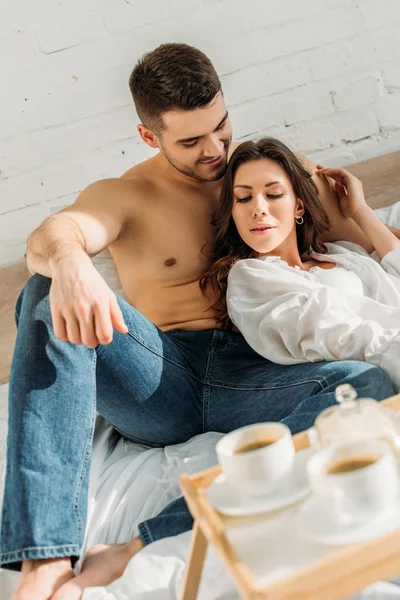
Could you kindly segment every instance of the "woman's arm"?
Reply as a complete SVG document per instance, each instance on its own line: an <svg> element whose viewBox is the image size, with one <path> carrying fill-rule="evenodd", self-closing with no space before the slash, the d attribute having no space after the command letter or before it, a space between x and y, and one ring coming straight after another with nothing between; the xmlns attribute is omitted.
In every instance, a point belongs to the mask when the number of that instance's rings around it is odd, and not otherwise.
<svg viewBox="0 0 400 600"><path fill-rule="evenodd" d="M313 176L313 180L317 187L319 199L328 215L330 222L330 229L325 235L325 241L330 242L335 242L341 240L349 241L357 244L363 247L368 253L372 253L374 249L370 241L353 219L344 216L340 210L338 198L335 188L335 182L331 179L327 177L319 177L318 173L320 166L315 164L312 160L297 153L298 157ZM389 227L388 228L396 237L400 239L400 230Z"/></svg>
<svg viewBox="0 0 400 600"><path fill-rule="evenodd" d="M313 180L317 187L319 199L328 216L330 223L330 227L324 236L326 242L335 242L341 240L349 241L363 247L369 254L373 252L373 248L369 240L355 222L350 218L344 217L340 209L337 195L335 189L334 183L330 178L318 176L318 167L311 159L297 154L298 157L307 169L313 176Z"/></svg>
<svg viewBox="0 0 400 600"><path fill-rule="evenodd" d="M400 241L382 222L375 214L371 208L367 206L359 210L354 214L353 219L359 226L371 242L376 251L382 260L389 252L390 252L400 246Z"/></svg>
<svg viewBox="0 0 400 600"><path fill-rule="evenodd" d="M344 169L337 168L327 169L320 167L316 173L323 179L330 178L335 182L335 186L341 212L345 218L350 218L359 227L378 254L382 260L383 257L400 245L400 240L387 228L366 203L361 181Z"/></svg>

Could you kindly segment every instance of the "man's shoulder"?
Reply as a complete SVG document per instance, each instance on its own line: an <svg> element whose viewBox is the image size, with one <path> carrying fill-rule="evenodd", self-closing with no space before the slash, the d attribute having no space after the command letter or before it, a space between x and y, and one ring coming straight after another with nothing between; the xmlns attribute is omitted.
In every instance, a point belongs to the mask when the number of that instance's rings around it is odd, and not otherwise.
<svg viewBox="0 0 400 600"><path fill-rule="evenodd" d="M157 156L156 156L135 165L123 173L119 178L119 180L125 182L130 183L133 185L142 185L144 186L150 184L154 178L154 174L158 169L158 160Z"/></svg>
<svg viewBox="0 0 400 600"><path fill-rule="evenodd" d="M108 202L114 202L123 201L128 198L131 202L134 197L139 198L144 195L148 196L154 186L149 169L142 169L142 163L133 167L124 173L119 177L115 177L98 180L90 184L81 195L86 199L95 198L99 201L102 197Z"/></svg>

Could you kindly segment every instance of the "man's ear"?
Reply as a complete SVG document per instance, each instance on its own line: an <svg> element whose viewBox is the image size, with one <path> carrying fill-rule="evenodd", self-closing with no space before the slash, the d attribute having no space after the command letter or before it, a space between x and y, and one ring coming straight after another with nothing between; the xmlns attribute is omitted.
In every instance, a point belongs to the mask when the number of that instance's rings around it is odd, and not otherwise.
<svg viewBox="0 0 400 600"><path fill-rule="evenodd" d="M137 127L140 136L144 142L148 145L153 148L160 148L160 144L157 136L144 125L140 123Z"/></svg>
<svg viewBox="0 0 400 600"><path fill-rule="evenodd" d="M295 218L299 218L301 216L305 213L305 208L303 200L299 198L297 198L297 205L295 213Z"/></svg>

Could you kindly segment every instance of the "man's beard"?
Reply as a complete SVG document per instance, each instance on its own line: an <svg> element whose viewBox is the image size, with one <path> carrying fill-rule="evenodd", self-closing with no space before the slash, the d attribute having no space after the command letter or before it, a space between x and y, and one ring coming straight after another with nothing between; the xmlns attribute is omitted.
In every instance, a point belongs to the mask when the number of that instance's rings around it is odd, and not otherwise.
<svg viewBox="0 0 400 600"><path fill-rule="evenodd" d="M228 151L232 138L230 140L224 143L224 150L225 158L223 163L218 170L217 170L208 177L207 177L202 173L197 171L195 167L191 167L177 163L171 155L163 148L162 149L165 157L171 165L173 167L182 174L200 181L216 181L220 179L225 175L227 168L228 163L227 158Z"/></svg>

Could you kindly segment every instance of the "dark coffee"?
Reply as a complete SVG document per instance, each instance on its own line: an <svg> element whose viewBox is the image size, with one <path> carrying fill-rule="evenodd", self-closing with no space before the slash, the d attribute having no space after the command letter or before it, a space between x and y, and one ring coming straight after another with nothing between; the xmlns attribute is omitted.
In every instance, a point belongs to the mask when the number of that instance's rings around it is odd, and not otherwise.
<svg viewBox="0 0 400 600"><path fill-rule="evenodd" d="M250 452L270 445L276 442L280 438L274 437L265 438L254 440L240 444L235 448L234 452L235 454L240 453Z"/></svg>
<svg viewBox="0 0 400 600"><path fill-rule="evenodd" d="M351 472L367 467L373 464L382 458L382 455L378 454L369 454L360 456L348 457L338 460L335 462L330 464L326 469L326 474L339 474Z"/></svg>

